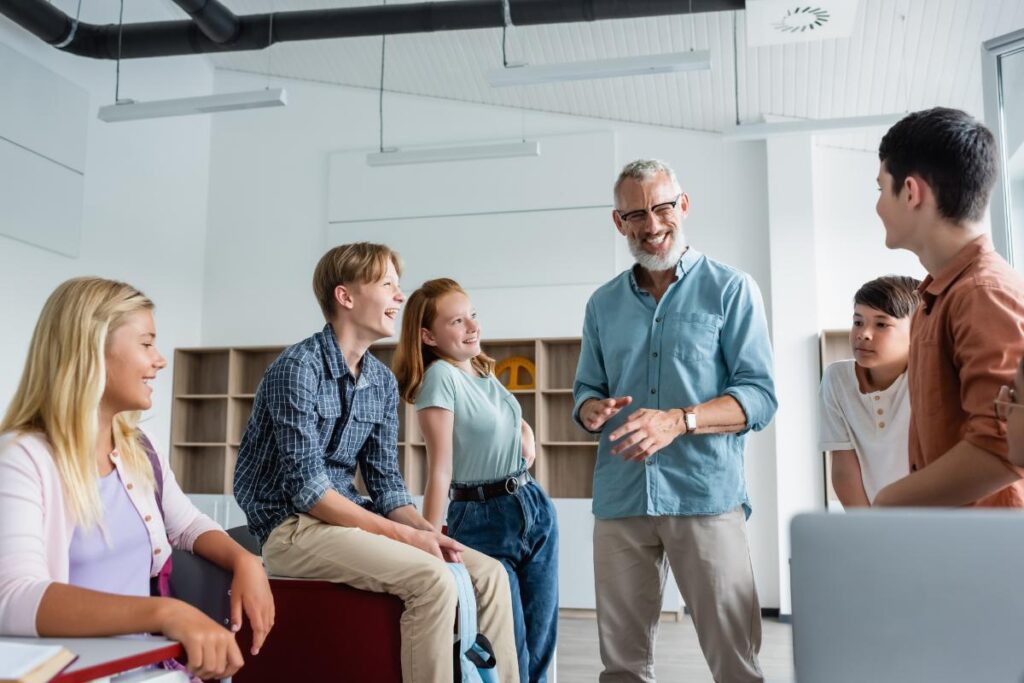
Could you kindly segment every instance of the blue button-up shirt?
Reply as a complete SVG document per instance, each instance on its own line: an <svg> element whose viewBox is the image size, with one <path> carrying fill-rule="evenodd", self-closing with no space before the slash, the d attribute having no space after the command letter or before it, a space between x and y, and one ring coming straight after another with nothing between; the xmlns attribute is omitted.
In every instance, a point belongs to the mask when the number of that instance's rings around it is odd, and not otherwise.
<svg viewBox="0 0 1024 683"><path fill-rule="evenodd" d="M574 388L574 417L579 424L579 408L587 399L631 395L634 401L602 427L593 484L593 513L603 519L645 515L716 515L743 505L750 512L744 477L743 457L746 431L763 429L771 420L777 407L772 372L772 355L763 303L758 287L748 275L713 260L690 248L677 264L676 278L659 302L638 286L633 270L626 271L596 291L587 304L581 351ZM723 395L733 396L746 414L746 429L736 434L682 435L644 462L628 462L612 453L608 435L624 422L629 414L640 408L666 410L699 404Z"/></svg>
<svg viewBox="0 0 1024 683"><path fill-rule="evenodd" d="M370 353L364 355L358 380L351 374L329 323L322 331L285 350L268 369L256 393L253 409L240 446L234 474L234 497L247 516L249 528L263 544L273 529L290 516L310 509L331 489L383 516L399 506L412 504L397 463L398 405L397 381L391 371ZM368 502L355 488L354 479L357 463L371 498Z"/></svg>

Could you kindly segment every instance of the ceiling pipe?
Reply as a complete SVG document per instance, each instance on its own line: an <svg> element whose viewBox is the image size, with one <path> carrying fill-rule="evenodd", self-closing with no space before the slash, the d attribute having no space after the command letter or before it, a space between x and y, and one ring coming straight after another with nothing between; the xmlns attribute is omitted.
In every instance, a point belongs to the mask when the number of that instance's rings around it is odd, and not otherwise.
<svg viewBox="0 0 1024 683"><path fill-rule="evenodd" d="M237 37L240 30L238 17L226 7L217 0L172 0L188 14L199 29L206 37L218 44L230 43Z"/></svg>
<svg viewBox="0 0 1024 683"><path fill-rule="evenodd" d="M78 55L102 59L129 59L264 49L277 42L504 27L503 0L458 0L348 8L280 12L259 14L236 16L214 0L174 0L182 7L201 7L202 25L188 20L124 24L118 49L118 24L101 25L75 21L44 0L0 0L0 13L51 45ZM691 3L678 0L509 0L513 26L522 26L632 18L745 9L745 0L695 0ZM237 20L237 31L224 42L218 42L204 31L210 31L222 38L230 27L227 14Z"/></svg>

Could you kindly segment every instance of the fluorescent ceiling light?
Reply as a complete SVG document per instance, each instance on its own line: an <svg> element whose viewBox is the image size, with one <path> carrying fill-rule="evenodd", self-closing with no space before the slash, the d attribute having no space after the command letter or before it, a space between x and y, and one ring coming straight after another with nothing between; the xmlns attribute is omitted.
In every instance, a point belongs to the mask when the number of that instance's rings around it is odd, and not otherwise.
<svg viewBox="0 0 1024 683"><path fill-rule="evenodd" d="M286 90L279 88L253 91L215 94L211 95L144 102L131 101L100 107L98 114L99 119L109 122L211 113L278 106L283 106L287 104Z"/></svg>
<svg viewBox="0 0 1024 683"><path fill-rule="evenodd" d="M381 166L496 158L540 156L540 143L536 141L525 141L516 143L489 144L409 150L396 150L367 154L367 165L372 166Z"/></svg>
<svg viewBox="0 0 1024 683"><path fill-rule="evenodd" d="M799 120L737 125L723 132L724 139L737 141L762 139L778 135L801 134L812 134L826 131L886 127L893 125L904 117L906 113L886 114L824 119L803 119Z"/></svg>
<svg viewBox="0 0 1024 683"><path fill-rule="evenodd" d="M488 71L487 78L492 87L539 84L566 81L628 76L634 76L711 69L710 52L706 50L693 51L555 64L512 66Z"/></svg>

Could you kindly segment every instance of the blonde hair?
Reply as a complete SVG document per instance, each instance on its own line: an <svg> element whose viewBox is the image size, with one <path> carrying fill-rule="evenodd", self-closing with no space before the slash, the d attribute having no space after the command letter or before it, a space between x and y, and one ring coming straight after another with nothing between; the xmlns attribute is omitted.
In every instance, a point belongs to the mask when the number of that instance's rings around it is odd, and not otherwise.
<svg viewBox="0 0 1024 683"><path fill-rule="evenodd" d="M338 286L353 283L365 284L379 280L385 275L389 261L393 264L398 275L401 276L402 266L398 253L384 245L364 242L336 246L323 255L316 266L313 277L313 290L326 320L331 321L335 312L335 291Z"/></svg>
<svg viewBox="0 0 1024 683"><path fill-rule="evenodd" d="M106 378L105 353L110 334L122 324L127 316L139 310L154 310L153 302L135 288L125 283L92 277L70 279L58 286L45 303L34 330L21 379L0 426L0 432L41 433L48 440L56 467L61 478L69 511L78 524L86 529L101 523L103 515L99 492L95 452L98 433L98 414ZM141 413L128 411L113 418L113 440L125 466L152 486L153 480L152 468L141 444L137 424Z"/></svg>
<svg viewBox="0 0 1024 683"><path fill-rule="evenodd" d="M427 369L436 360L452 361L438 353L435 348L421 343L421 328L430 329L436 318L438 300L449 293L466 293L456 281L446 278L427 281L408 298L403 315L401 335L396 351L393 368L402 398L409 403L414 403ZM496 361L482 353L471 359L472 367L483 377L493 372Z"/></svg>

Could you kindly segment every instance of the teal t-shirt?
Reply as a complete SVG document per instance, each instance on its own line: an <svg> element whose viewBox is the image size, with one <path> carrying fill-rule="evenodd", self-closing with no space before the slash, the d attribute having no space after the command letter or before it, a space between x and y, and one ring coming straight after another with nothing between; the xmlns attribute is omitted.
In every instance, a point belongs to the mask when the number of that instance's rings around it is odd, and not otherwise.
<svg viewBox="0 0 1024 683"><path fill-rule="evenodd" d="M438 407L451 411L454 415L452 466L452 482L457 483L475 483L500 479L525 469L521 440L521 407L513 395L492 375L485 377L474 377L445 361L439 360L432 363L427 369L415 403L416 411L431 407Z"/></svg>

